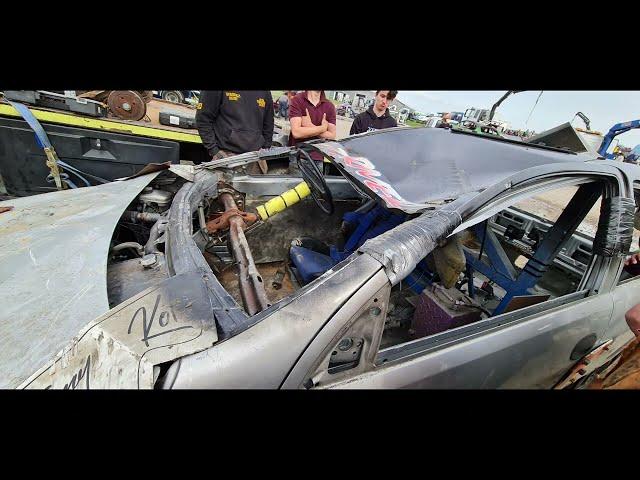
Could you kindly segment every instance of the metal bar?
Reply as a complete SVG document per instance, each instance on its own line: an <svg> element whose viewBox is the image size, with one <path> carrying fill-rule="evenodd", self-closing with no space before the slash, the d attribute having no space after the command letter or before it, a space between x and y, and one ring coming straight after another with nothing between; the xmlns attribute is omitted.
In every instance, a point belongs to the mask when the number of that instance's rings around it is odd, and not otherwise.
<svg viewBox="0 0 640 480"><path fill-rule="evenodd" d="M145 212L125 211L125 215L129 217L129 219L135 223L139 221L140 222L154 223L158 221L161 217L161 215L157 213Z"/></svg>
<svg viewBox="0 0 640 480"><path fill-rule="evenodd" d="M248 243L244 234L244 229L246 225L242 217L237 214L229 218L229 245L236 264L237 262L241 296L245 309L249 315L253 315L265 309L269 306L263 281L254 262ZM238 209L232 195L228 193L222 193L219 198L223 204L226 211Z"/></svg>
<svg viewBox="0 0 640 480"><path fill-rule="evenodd" d="M468 262L466 264L466 273L468 280L468 295L473 299L475 294L473 281L474 279L474 270L472 265Z"/></svg>
<svg viewBox="0 0 640 480"><path fill-rule="evenodd" d="M474 231L476 235L481 241L492 267L501 275L506 277L511 280L515 280L516 276L516 272L498 239L494 232L488 228L484 228L484 224L478 224L474 226Z"/></svg>
<svg viewBox="0 0 640 480"><path fill-rule="evenodd" d="M508 291L515 286L515 281L504 275L491 266L477 259L476 254L464 247L463 248L467 263L473 270L478 272Z"/></svg>
<svg viewBox="0 0 640 480"><path fill-rule="evenodd" d="M591 183L580 186L578 190L555 223L546 233L535 253L528 261L519 275L512 288L508 289L506 294L494 312L495 315L500 314L514 296L527 294L528 290L534 286L544 274L550 265L563 247L572 237L575 230L585 217L602 193L602 186L598 183Z"/></svg>

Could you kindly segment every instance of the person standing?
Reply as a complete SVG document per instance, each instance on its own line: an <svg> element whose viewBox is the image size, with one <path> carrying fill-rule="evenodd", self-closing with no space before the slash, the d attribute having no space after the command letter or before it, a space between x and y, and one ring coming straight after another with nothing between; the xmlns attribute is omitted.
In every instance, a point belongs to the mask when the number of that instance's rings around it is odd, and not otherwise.
<svg viewBox="0 0 640 480"><path fill-rule="evenodd" d="M196 126L205 148L212 159L216 160L224 157L271 147L273 138L274 124L273 99L270 91L203 91L196 112Z"/></svg>
<svg viewBox="0 0 640 480"><path fill-rule="evenodd" d="M444 113L441 119L436 126L436 128L451 128L451 123L450 125L449 121L451 118L451 114L449 113Z"/></svg>
<svg viewBox="0 0 640 480"><path fill-rule="evenodd" d="M289 99L289 97L288 92L283 92L281 96L280 96L278 100L279 108L279 116L285 119L285 121L288 117Z"/></svg>
<svg viewBox="0 0 640 480"><path fill-rule="evenodd" d="M376 91L376 93L373 104L365 111L356 116L352 124L350 131L350 135L373 131L386 128L396 127L398 122L389 114L388 105L397 95L398 91Z"/></svg>
<svg viewBox="0 0 640 480"><path fill-rule="evenodd" d="M324 91L302 91L293 97L290 103L289 113L291 130L289 138L289 145L294 146L300 142L319 138L330 139L336 139L336 112L334 104L326 98ZM313 152L312 157L313 159L317 152Z"/></svg>

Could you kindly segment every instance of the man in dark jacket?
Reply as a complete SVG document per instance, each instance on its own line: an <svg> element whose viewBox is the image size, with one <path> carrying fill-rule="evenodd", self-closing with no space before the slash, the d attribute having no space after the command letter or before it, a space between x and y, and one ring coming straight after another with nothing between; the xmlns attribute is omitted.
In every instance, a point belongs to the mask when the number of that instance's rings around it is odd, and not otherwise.
<svg viewBox="0 0 640 480"><path fill-rule="evenodd" d="M350 135L373 131L380 129L396 127L398 122L389 114L388 105L397 95L398 91L376 91L375 102L365 111L356 116L350 130Z"/></svg>
<svg viewBox="0 0 640 480"><path fill-rule="evenodd" d="M271 147L273 136L274 124L273 100L270 91L203 91L196 112L196 125L204 146L213 160L228 156Z"/></svg>

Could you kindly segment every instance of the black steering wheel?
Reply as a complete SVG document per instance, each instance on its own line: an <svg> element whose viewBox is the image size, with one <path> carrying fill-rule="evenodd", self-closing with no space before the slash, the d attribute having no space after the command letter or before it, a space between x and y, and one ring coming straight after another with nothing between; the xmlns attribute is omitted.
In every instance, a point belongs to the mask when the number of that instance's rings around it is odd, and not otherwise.
<svg viewBox="0 0 640 480"><path fill-rule="evenodd" d="M331 192L322 173L315 162L305 150L299 149L299 153L297 157L297 163L300 170L305 181L309 187L311 196L321 210L328 215L334 214L334 206Z"/></svg>

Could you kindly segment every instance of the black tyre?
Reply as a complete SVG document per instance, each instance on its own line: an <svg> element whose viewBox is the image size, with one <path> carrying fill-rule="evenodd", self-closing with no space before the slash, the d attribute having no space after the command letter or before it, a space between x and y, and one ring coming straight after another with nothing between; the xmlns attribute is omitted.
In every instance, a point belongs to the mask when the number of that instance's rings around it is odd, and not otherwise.
<svg viewBox="0 0 640 480"><path fill-rule="evenodd" d="M163 91L162 94L162 99L168 101L175 103L183 103L184 99L184 95L179 91Z"/></svg>

